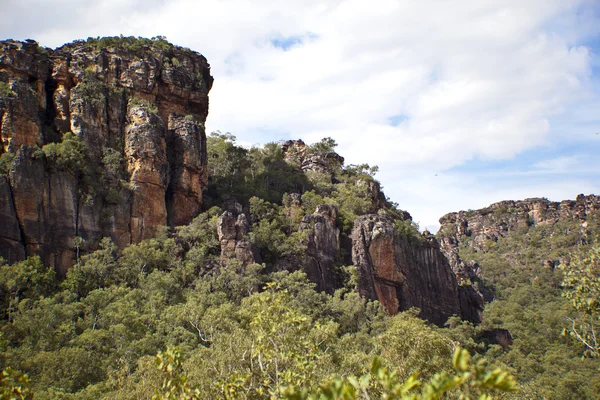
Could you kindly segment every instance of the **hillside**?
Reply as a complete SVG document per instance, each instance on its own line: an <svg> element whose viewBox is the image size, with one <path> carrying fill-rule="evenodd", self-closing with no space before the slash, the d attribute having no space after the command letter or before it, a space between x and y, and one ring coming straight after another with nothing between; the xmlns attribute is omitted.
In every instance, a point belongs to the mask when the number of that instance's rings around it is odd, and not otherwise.
<svg viewBox="0 0 600 400"><path fill-rule="evenodd" d="M347 165L330 137L310 145L294 139L247 148L238 145L232 133L205 133L209 91L213 82L207 60L199 53L172 45L161 37L151 39L115 37L73 42L54 50L39 47L35 42L0 41L0 249L0 367L6 371L0 388L18 386L21 371L27 374L35 399L233 398L308 398L343 388L357 398L395 393L391 398L453 390L450 395L512 392L514 384L504 369L517 375L522 387L512 398L592 398L600 389L598 377L599 360L578 341L560 334L578 314L570 305L563 270L580 265L574 255L589 252L600 229L600 197L591 195L556 204L540 198L497 203L485 209L447 214L437 236L420 232L409 214L385 196L370 164ZM473 364L457 351L461 346L474 355ZM425 384L409 386L415 372Z"/></svg>
<svg viewBox="0 0 600 400"><path fill-rule="evenodd" d="M600 233L600 196L580 195L574 200L552 202L541 198L499 202L482 209L449 213L440 219L441 226L438 235L441 245L462 285L473 285L483 294L487 303L479 330L508 329L514 340L509 352L494 354L497 359L514 368L523 383L523 398L593 398L598 391L598 360L583 356L586 349L567 335L562 335L564 329L571 332L572 322L581 318L565 295L564 275L573 261L579 263L580 254L592 254ZM598 327L597 315L592 312L584 318L591 318L592 326ZM592 260L594 279L598 281L598 263Z"/></svg>

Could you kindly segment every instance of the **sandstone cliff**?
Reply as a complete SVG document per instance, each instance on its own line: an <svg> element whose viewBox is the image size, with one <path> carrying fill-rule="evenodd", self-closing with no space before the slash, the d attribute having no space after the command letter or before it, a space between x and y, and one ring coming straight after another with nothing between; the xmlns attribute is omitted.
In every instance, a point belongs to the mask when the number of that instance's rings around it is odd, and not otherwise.
<svg viewBox="0 0 600 400"><path fill-rule="evenodd" d="M0 255L12 262L37 252L62 274L73 263L77 248L92 249L103 236L110 236L120 247L151 237L159 226L187 224L200 210L206 178L206 141L204 126L208 110L208 93L213 82L207 60L198 53L172 45L162 39L106 38L71 43L54 50L43 48L33 41L21 42L8 40L0 43L0 154L6 171L0 179ZM61 138L70 131L85 147L85 163L74 168L55 163L45 147L53 143L61 144ZM58 147L58 157L68 157Z"/></svg>
<svg viewBox="0 0 600 400"><path fill-rule="evenodd" d="M213 82L206 59L198 53L171 45L162 39L108 38L73 42L55 50L40 48L36 42L0 41L0 255L12 262L37 253L63 276L79 254L93 250L102 237L110 237L120 248L154 236L161 226L187 225L201 210L208 166L204 124L208 111L208 93ZM361 276L357 290L367 298L379 300L390 314L418 306L423 317L441 326L450 315L460 315L474 322L480 322L479 296L469 287L460 287L436 239L427 235L422 237L410 223L410 215L389 204L373 176L375 169L364 165L343 167L344 159L332 150L336 143L328 138L310 147L298 139L281 144L283 159L275 160L272 177L290 177L302 183L287 195L286 206L272 205L271 228L284 230L274 237L281 249L267 243L253 244L253 227L245 196L239 205L234 196L218 196L223 210L216 227L221 262L235 260L243 266L267 260L267 269L304 270L320 291L332 293L341 286L341 266L355 263ZM270 178L257 181L253 169L242 183L254 188L265 182L266 192L279 185ZM312 189L312 206L301 205L301 194ZM395 223L404 221L410 235L403 235Z"/></svg>
<svg viewBox="0 0 600 400"><path fill-rule="evenodd" d="M304 264L304 269L307 274L308 278L317 284L317 289L323 291L330 293L334 292L336 283L335 270L335 265L340 249L340 232L336 222L337 216L337 210L334 206L328 205L319 205L313 214L304 216L299 228L301 232L306 232L306 243L307 249Z"/></svg>
<svg viewBox="0 0 600 400"><path fill-rule="evenodd" d="M399 233L391 218L381 215L365 215L355 221L352 237L353 241L352 254L354 264L358 269L359 276L358 289L363 297L379 300L387 312L391 314L418 306L423 317L438 325L443 325L450 316L459 315L480 322L480 318L474 317L470 309L461 310L461 299L457 281L444 254L440 250L439 245L434 237L425 235L422 239L411 239Z"/></svg>

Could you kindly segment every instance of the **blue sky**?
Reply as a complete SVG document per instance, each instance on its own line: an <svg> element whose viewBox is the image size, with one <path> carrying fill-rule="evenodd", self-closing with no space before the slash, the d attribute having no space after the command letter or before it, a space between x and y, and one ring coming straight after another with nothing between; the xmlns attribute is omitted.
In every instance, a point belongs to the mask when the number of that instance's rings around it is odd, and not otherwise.
<svg viewBox="0 0 600 400"><path fill-rule="evenodd" d="M166 36L170 41L203 53L211 64L215 82L212 90L207 130L230 131L245 145L298 137L309 142L331 135L339 144L339 151L349 163L367 163L381 167L378 175L388 196L410 212L420 225L435 230L438 218L450 211L479 208L500 200L545 197L555 200L574 198L578 193L600 193L599 171L600 129L600 3L596 0L464 0L451 2L399 0L348 0L275 2L270 0L108 0L85 2L70 0L8 0L4 7L0 38L33 39L53 47L80 37L113 35Z"/></svg>

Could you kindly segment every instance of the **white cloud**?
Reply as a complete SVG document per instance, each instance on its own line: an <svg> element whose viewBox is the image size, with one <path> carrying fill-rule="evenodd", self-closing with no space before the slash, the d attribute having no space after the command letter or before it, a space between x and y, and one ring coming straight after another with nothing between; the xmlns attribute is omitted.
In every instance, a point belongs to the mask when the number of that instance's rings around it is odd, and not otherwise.
<svg viewBox="0 0 600 400"><path fill-rule="evenodd" d="M534 163L533 167L544 172L567 173L565 172L571 171L581 166L584 162L581 156L573 155L575 156L561 156L553 159L545 160L541 160L535 163Z"/></svg>
<svg viewBox="0 0 600 400"><path fill-rule="evenodd" d="M54 46L81 37L118 34L147 36L166 35L171 41L201 52L209 59L216 80L212 91L208 130L230 131L246 144L293 137L313 141L329 135L336 139L347 162L379 164L386 193L426 225L435 224L438 199L453 208L467 208L473 191L486 186L482 180L464 172L458 181L472 183L448 186L430 176L473 160L510 160L522 152L562 140L589 141L587 129L600 131L597 109L600 99L597 78L592 75L594 56L581 42L600 34L600 23L593 0L515 0L415 1L381 0L291 1L257 0L204 0L104 1L85 3L68 0L10 0L4 19L21 23L0 27L0 35L19 38L25 30L44 44ZM599 190L599 185L565 177L571 181L524 189L522 180L480 197L493 203L500 195L515 199L536 189L572 196L577 183L585 190ZM304 41L283 51L269 40L290 38L301 37ZM389 117L402 115L404 120L392 127ZM406 196L411 191L417 191L424 196Z"/></svg>

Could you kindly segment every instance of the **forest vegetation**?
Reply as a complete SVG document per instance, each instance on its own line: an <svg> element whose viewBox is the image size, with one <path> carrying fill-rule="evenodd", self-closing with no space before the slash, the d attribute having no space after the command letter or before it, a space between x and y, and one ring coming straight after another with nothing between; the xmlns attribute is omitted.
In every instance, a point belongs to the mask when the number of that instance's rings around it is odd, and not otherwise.
<svg viewBox="0 0 600 400"><path fill-rule="evenodd" d="M188 225L162 231L154 237L120 250L106 237L94 252L80 255L63 280L37 256L11 264L0 260L0 397L47 399L247 399L270 398L295 399L369 399L507 398L594 399L600 391L600 362L597 336L600 325L600 248L596 241L600 226L600 214L589 218L585 231L577 220L565 220L553 225L523 226L497 241L490 241L482 251L474 251L467 242L460 244L461 259L478 261L482 271L481 281L467 282L494 293L478 326L453 317L441 328L418 318L414 309L389 317L377 302L363 299L356 292L357 276L346 250L341 250L336 262L336 291L330 294L317 291L304 272L276 269L276 260L305 252L306 244L298 224L320 204L336 205L342 241L348 240L355 218L375 211L395 217L398 231L416 241L423 237L406 213L382 194L374 175L377 169L366 164L345 166L338 158L329 158L331 174L304 171L291 159L285 159L280 142L249 148L238 146L232 134L216 132L207 137L209 181L204 200L205 210ZM216 225L225 203L235 198L248 212L253 226L249 239L261 255L261 264L244 265L235 260L222 261ZM59 167L81 170L84 149L71 134L60 143L42 150ZM508 348L489 343L481 333L494 328L508 329L514 340ZM325 154L335 151L335 141L325 139L306 148L306 153ZM547 267L543 261L551 257L562 261L559 266ZM293 203L290 193L301 194L300 206ZM373 184L377 189L379 207L374 208Z"/></svg>

